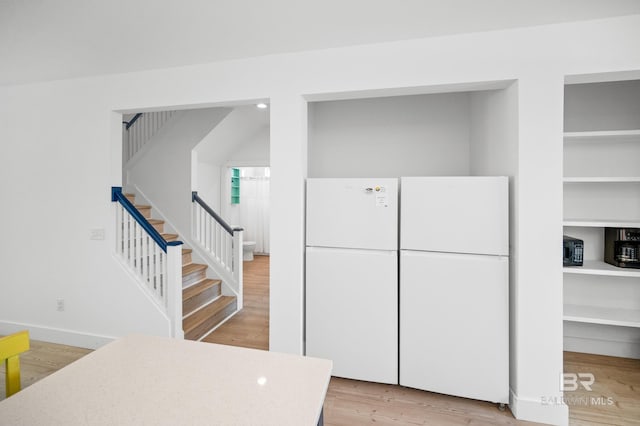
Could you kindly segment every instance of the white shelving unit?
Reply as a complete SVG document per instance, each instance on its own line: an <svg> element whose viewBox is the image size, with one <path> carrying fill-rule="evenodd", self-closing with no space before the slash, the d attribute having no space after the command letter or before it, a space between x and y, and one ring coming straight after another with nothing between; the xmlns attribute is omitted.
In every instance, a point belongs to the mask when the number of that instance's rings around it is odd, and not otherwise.
<svg viewBox="0 0 640 426"><path fill-rule="evenodd" d="M563 183L636 183L640 182L640 177L620 177L598 176L592 177L567 177L563 178Z"/></svg>
<svg viewBox="0 0 640 426"><path fill-rule="evenodd" d="M640 220L635 221L633 220L614 220L592 219L565 219L563 222L563 226L568 227L597 227L602 228L606 227L635 228L640 228Z"/></svg>
<svg viewBox="0 0 640 426"><path fill-rule="evenodd" d="M585 260L582 267L573 267L565 266L562 271L566 274L591 275L610 276L625 277L640 278L640 269L627 269L614 266L599 260Z"/></svg>
<svg viewBox="0 0 640 426"><path fill-rule="evenodd" d="M640 80L620 85L600 82L598 88L587 85L567 86L565 93L565 125L574 130L581 128L590 129L608 127L612 130L569 131L564 133L564 234L584 240L584 266L564 267L564 296L565 350L640 358L640 269L620 268L604 262L604 229L608 227L621 228L640 228L640 127L640 120L635 112L640 109L636 98L620 95L629 89L640 94ZM600 96L610 90L609 96Z"/></svg>
<svg viewBox="0 0 640 426"><path fill-rule="evenodd" d="M597 141L605 138L610 141L632 139L640 137L640 130L610 130L608 131L594 131L572 132L564 132L564 138L565 142L582 142Z"/></svg>
<svg viewBox="0 0 640 426"><path fill-rule="evenodd" d="M564 317L565 321L570 321L595 324L630 327L640 328L640 310L634 310L615 308L606 308L594 306L574 305L564 305Z"/></svg>
<svg viewBox="0 0 640 426"><path fill-rule="evenodd" d="M565 304L564 321L631 327L640 327L640 309L632 310L605 308L596 306ZM640 130L629 130L625 131L603 131L569 132L565 133L564 138L565 143L612 144L610 148L614 148L613 141L622 141L638 144L640 154ZM640 270L620 268L606 263L600 258L598 259L586 259L582 267L563 267L563 273L570 275L587 275L605 277L613 277L640 278ZM566 218L563 222L564 227L581 228L594 228L619 227L640 228L640 216L638 220L607 218L598 219L588 218ZM597 184L601 183L612 184L611 191L616 191L615 184L640 183L640 175L638 176L572 176L563 178L564 184ZM637 191L640 195L640 184ZM582 192L588 193L588 188ZM593 167L596 171L598 167ZM565 191L569 190L565 186ZM599 251L604 252L603 248Z"/></svg>

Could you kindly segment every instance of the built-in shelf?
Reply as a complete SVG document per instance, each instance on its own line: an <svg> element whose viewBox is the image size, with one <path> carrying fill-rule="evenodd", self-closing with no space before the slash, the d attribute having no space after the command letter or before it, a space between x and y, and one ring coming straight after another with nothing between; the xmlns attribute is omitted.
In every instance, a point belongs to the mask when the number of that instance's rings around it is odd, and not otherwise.
<svg viewBox="0 0 640 426"><path fill-rule="evenodd" d="M563 221L563 225L569 227L607 227L630 228L640 228L640 221L634 220L620 220L610 219L606 220L602 219L566 219Z"/></svg>
<svg viewBox="0 0 640 426"><path fill-rule="evenodd" d="M231 168L231 204L240 204L240 169L236 168Z"/></svg>
<svg viewBox="0 0 640 426"><path fill-rule="evenodd" d="M640 143L640 130L612 130L610 131L592 131L570 132L564 132L564 138L565 142L583 142L600 141L604 140L608 141L617 140L632 140L637 139Z"/></svg>
<svg viewBox="0 0 640 426"><path fill-rule="evenodd" d="M640 228L640 162L640 117L636 115L640 90L640 80L624 82L569 85L565 86L565 122L569 127L563 135L563 233L583 241L583 255L587 257L582 266L567 266L563 268L564 326L565 343L572 350L616 356L627 356L637 352L640 329L640 304L637 297L640 286L640 269L621 268L604 262L603 257L612 258L611 231L608 239L606 228Z"/></svg>
<svg viewBox="0 0 640 426"><path fill-rule="evenodd" d="M567 266L562 269L565 274L573 274L596 275L607 276L630 277L640 278L640 269L623 268L617 267L599 260L585 260L582 266Z"/></svg>
<svg viewBox="0 0 640 426"><path fill-rule="evenodd" d="M640 177L636 176L626 177L619 177L601 176L587 177L581 176L583 177L564 177L563 180L564 183L640 183Z"/></svg>
<svg viewBox="0 0 640 426"><path fill-rule="evenodd" d="M568 304L564 306L564 314L563 319L566 321L586 323L619 326L640 328L640 310L635 310L616 308L608 308L592 306L574 305Z"/></svg>

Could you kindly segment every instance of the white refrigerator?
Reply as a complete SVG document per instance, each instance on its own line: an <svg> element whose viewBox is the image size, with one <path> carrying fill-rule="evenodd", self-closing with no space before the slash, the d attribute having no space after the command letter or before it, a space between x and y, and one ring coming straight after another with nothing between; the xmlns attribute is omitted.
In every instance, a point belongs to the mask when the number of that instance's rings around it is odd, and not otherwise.
<svg viewBox="0 0 640 426"><path fill-rule="evenodd" d="M400 286L400 385L446 394L506 404L509 398L509 236L508 177L410 177L401 179Z"/></svg>
<svg viewBox="0 0 640 426"><path fill-rule="evenodd" d="M305 323L306 355L333 360L333 376L383 383L398 384L398 179L311 179L307 181L306 206L306 247Z"/></svg>

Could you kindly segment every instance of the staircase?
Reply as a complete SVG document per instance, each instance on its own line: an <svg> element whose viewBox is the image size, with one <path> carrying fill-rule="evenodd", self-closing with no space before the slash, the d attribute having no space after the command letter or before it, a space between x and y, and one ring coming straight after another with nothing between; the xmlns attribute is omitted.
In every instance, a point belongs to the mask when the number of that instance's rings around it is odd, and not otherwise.
<svg viewBox="0 0 640 426"><path fill-rule="evenodd" d="M212 279L207 277L208 266L204 264L192 263L192 250L188 248L182 248L182 296L183 328L185 339L194 340L200 340L208 334L237 311L237 297L222 295L222 281L218 279ZM135 207L160 234L168 242L178 240L179 234L165 233L163 220L151 219L151 206L135 204L135 194L124 194Z"/></svg>

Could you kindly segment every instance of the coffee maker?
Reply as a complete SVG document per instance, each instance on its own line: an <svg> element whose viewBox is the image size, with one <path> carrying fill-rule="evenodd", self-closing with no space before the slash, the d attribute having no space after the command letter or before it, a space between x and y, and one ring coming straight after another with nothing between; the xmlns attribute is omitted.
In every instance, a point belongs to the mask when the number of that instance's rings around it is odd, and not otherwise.
<svg viewBox="0 0 640 426"><path fill-rule="evenodd" d="M640 228L605 228L605 250L604 259L607 263L624 268L635 268L640 269Z"/></svg>

